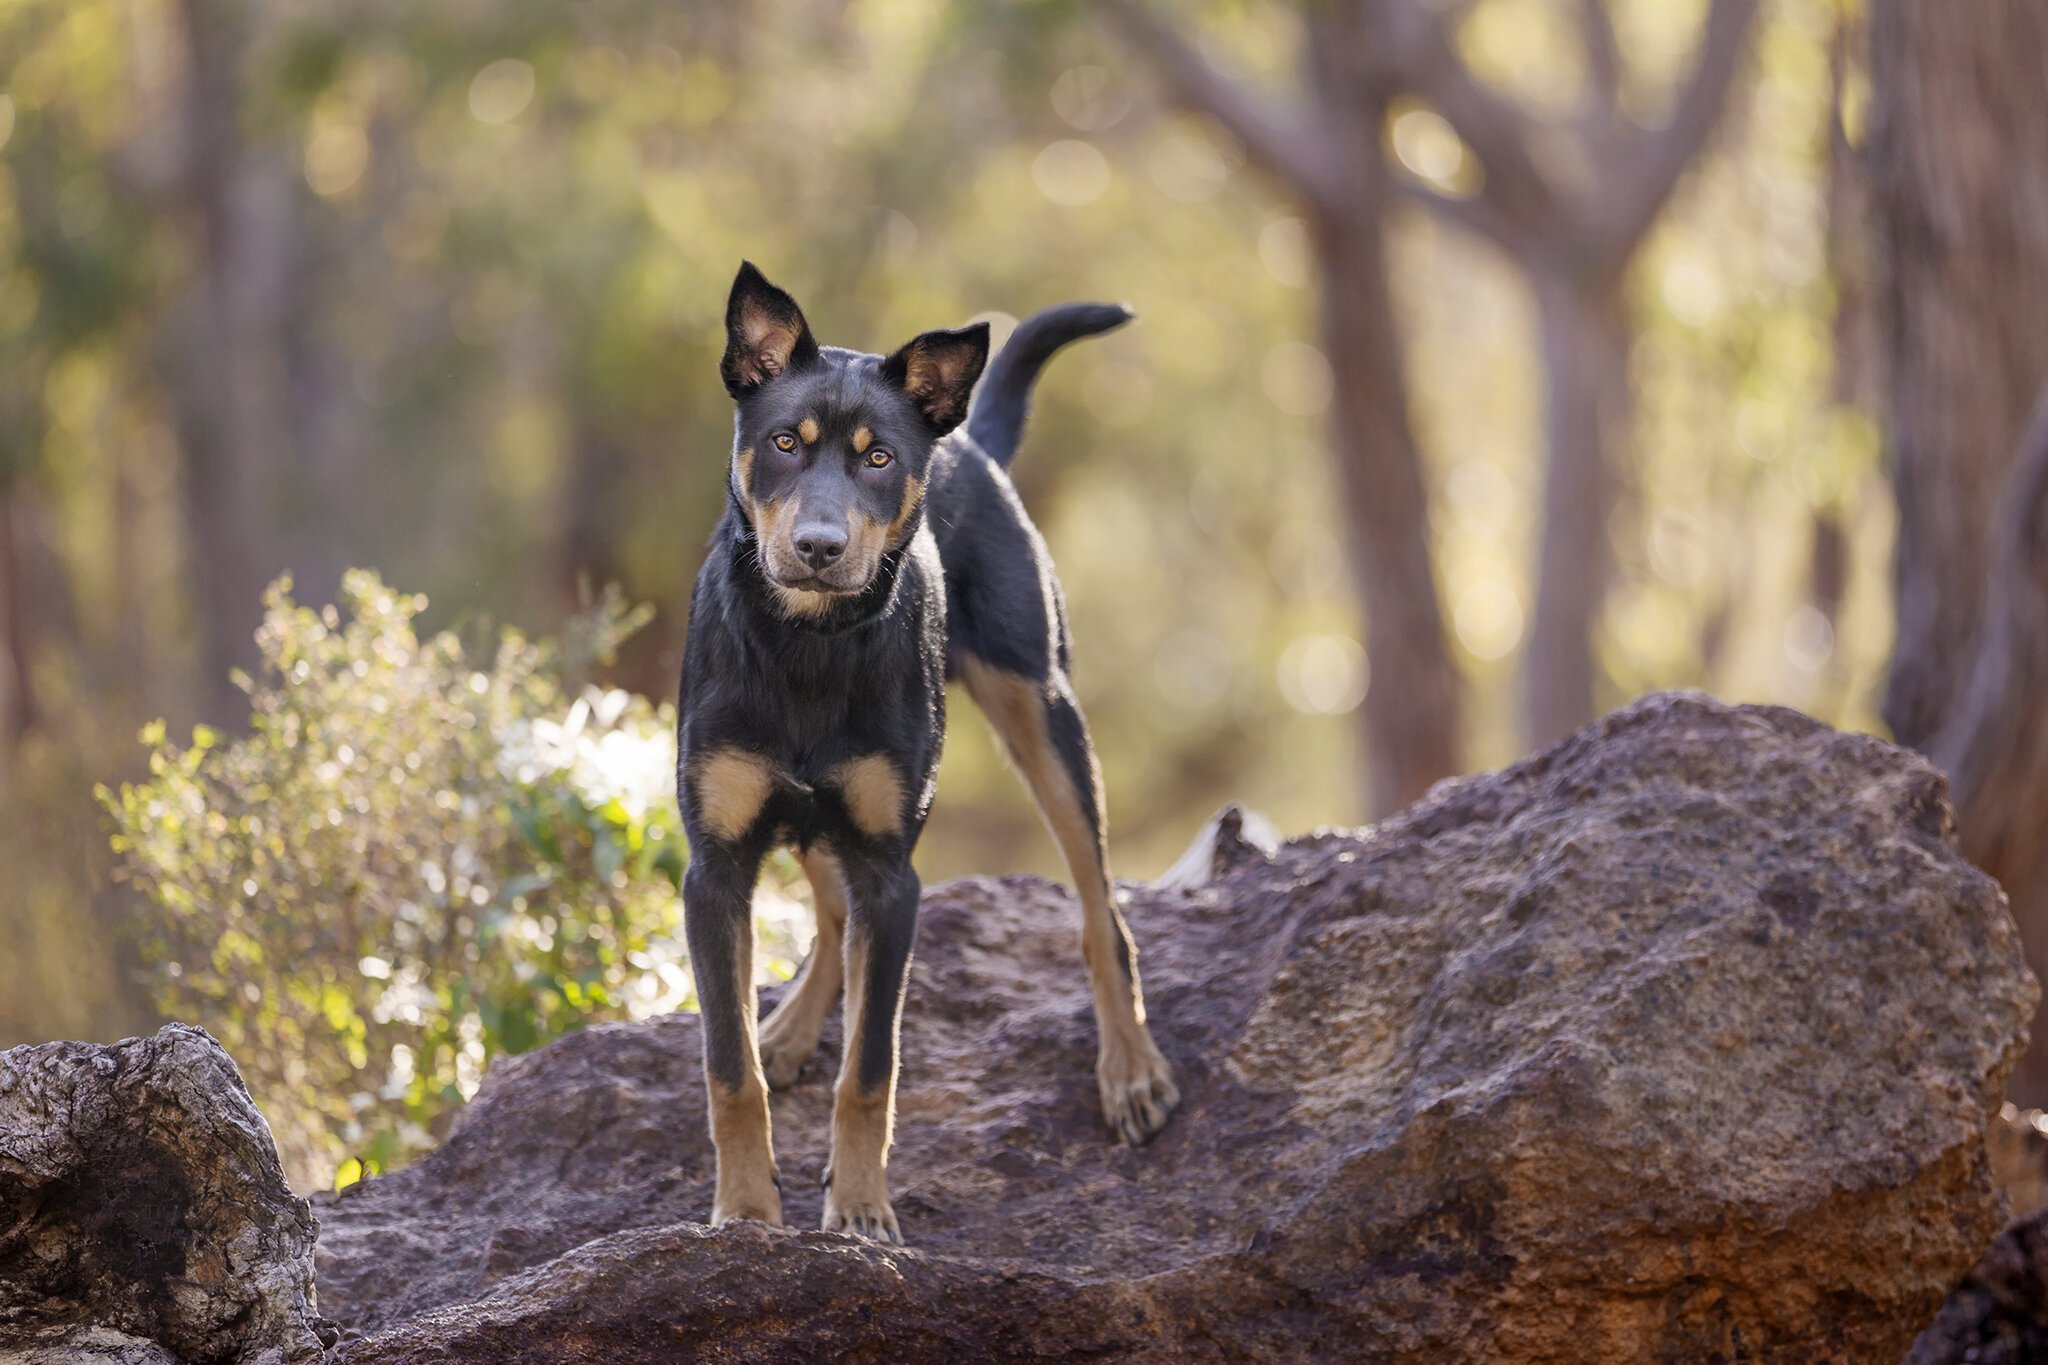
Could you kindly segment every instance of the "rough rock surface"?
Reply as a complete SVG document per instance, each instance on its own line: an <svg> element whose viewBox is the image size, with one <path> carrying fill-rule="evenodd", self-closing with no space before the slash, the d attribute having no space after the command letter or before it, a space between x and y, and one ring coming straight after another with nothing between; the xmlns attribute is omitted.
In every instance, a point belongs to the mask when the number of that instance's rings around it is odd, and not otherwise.
<svg viewBox="0 0 2048 1365"><path fill-rule="evenodd" d="M1920 1336L1907 1359L1907 1365L2033 1365L2048 1358L2048 1212L2038 1212L2007 1227L1942 1307L1933 1324Z"/></svg>
<svg viewBox="0 0 2048 1365"><path fill-rule="evenodd" d="M0 1052L0 1359L28 1362L120 1362L124 1365L309 1365L322 1359L321 1332L334 1336L314 1312L312 1255L317 1226L308 1204L288 1191L270 1133L227 1054L204 1030L174 1024L154 1035L106 1046L66 1042Z"/></svg>
<svg viewBox="0 0 2048 1365"><path fill-rule="evenodd" d="M2014 1219L1952 1294L1908 1357L1908 1365L2026 1365L2048 1359L2048 1116L2037 1110L2021 1111L2009 1103L1987 1129L1988 1150L1994 1175Z"/></svg>
<svg viewBox="0 0 2048 1365"><path fill-rule="evenodd" d="M1094 1107L1092 1026L1068 897L1032 878L956 882L927 896L903 1032L904 1084L892 1178L909 1251L749 1223L707 1231L711 1168L692 1017L590 1030L497 1068L440 1151L324 1204L318 1275L347 1362L883 1360L1896 1362L2000 1226L1983 1139L2036 998L1999 890L1957 855L1941 777L1917 757L1791 713L1668 694L1637 703L1515 769L1450 783L1375 831L1310 835L1266 852L1220 828L1209 878L1127 890L1155 1029L1187 1096L1171 1126L1143 1151L1112 1146ZM773 1107L788 1218L799 1228L817 1219L832 1066L822 1055Z"/></svg>

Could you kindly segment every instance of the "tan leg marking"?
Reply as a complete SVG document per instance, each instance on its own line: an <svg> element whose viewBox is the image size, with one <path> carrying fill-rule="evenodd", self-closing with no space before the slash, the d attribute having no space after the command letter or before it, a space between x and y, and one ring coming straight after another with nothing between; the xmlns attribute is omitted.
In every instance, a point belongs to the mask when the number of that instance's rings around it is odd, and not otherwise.
<svg viewBox="0 0 2048 1365"><path fill-rule="evenodd" d="M1093 794L1080 792L1048 736L1046 692L1036 683L963 654L960 671L971 696L990 721L1028 787L1069 868L1082 908L1082 943L1098 1024L1098 1085L1105 1119L1124 1140L1138 1146L1161 1129L1180 1098L1171 1070L1148 1031L1134 944L1129 950L1129 979L1120 967L1120 941L1127 941L1127 931L1115 906L1103 842L1087 817Z"/></svg>
<svg viewBox="0 0 2048 1365"><path fill-rule="evenodd" d="M851 438L852 448L857 455L865 452L874 439L870 430L865 425L856 426Z"/></svg>
<svg viewBox="0 0 2048 1365"><path fill-rule="evenodd" d="M889 1195L886 1166L893 1133L893 1105L897 1078L896 1051L892 1039L890 1071L886 1083L871 1094L862 1092L858 1083L858 1062L863 1045L868 954L862 934L850 933L845 941L845 1034L840 1072L836 1083L831 1150L821 1228L902 1244L903 1238Z"/></svg>
<svg viewBox="0 0 2048 1365"><path fill-rule="evenodd" d="M753 948L751 931L742 938L736 951L737 998L741 1001L744 1080L737 1091L728 1091L714 1080L708 1084L711 1132L717 1159L716 1187L711 1222L716 1227L734 1219L756 1219L780 1226L782 1221L779 1185L773 1151L768 1092L756 1048L756 1010L753 983Z"/></svg>
<svg viewBox="0 0 2048 1365"><path fill-rule="evenodd" d="M799 422L798 435L807 444L815 444L819 439L821 428L815 416L807 415Z"/></svg>
<svg viewBox="0 0 2048 1365"><path fill-rule="evenodd" d="M773 766L764 756L728 747L714 751L694 764L691 784L702 822L718 837L730 841L742 835L754 823L773 788Z"/></svg>
<svg viewBox="0 0 2048 1365"><path fill-rule="evenodd" d="M838 787L855 825L872 838L901 834L904 790L901 778L894 764L880 753L849 760L836 766L827 776L827 782Z"/></svg>
<svg viewBox="0 0 2048 1365"><path fill-rule="evenodd" d="M815 846L800 859L812 889L818 930L813 948L789 993L759 1029L759 1050L767 1082L772 1089L783 1090L794 1083L804 1065L816 1051L823 1024L841 993L844 973L843 946L847 907L843 878L836 859L822 846Z"/></svg>

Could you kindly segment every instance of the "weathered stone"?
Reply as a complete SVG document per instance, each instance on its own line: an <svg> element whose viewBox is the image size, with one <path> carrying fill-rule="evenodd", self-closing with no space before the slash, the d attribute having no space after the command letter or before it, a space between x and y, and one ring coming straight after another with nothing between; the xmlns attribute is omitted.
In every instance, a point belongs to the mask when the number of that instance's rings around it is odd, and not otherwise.
<svg viewBox="0 0 2048 1365"><path fill-rule="evenodd" d="M1906 1365L2032 1365L2048 1358L2048 1212L2038 1212L2007 1227L1944 1304L1934 1322L1914 1344Z"/></svg>
<svg viewBox="0 0 2048 1365"><path fill-rule="evenodd" d="M193 1365L308 1365L323 1358L313 1298L312 1253L317 1226L306 1201L291 1196L269 1132L226 1052L202 1029L172 1024L153 1037L104 1046L64 1042L0 1052L0 1358L31 1362L186 1362Z"/></svg>
<svg viewBox="0 0 2048 1365"><path fill-rule="evenodd" d="M903 1029L904 1083L891 1176L909 1251L748 1224L707 1232L711 1168L692 1017L593 1029L495 1069L440 1151L326 1204L318 1270L346 1362L882 1360L1857 1362L1898 1360L2000 1224L1983 1138L2037 995L1998 890L1957 856L1941 777L1914 755L1788 713L1669 694L1644 700L1515 769L1448 784L1375 831L1313 834L1267 853L1230 821L1171 889L1127 888L1155 1030L1187 1097L1170 1127L1146 1150L1113 1145L1094 1104L1092 1025L1069 897L1036 879L965 880L928 895ZM773 1106L788 1218L816 1221L833 1063L822 1055Z"/></svg>
<svg viewBox="0 0 2048 1365"><path fill-rule="evenodd" d="M2003 1192L2013 1220L1946 1301L1936 1319L1915 1344L1907 1365L2027 1365L2048 1359L2048 1119L2038 1110L2021 1111L2009 1103L1987 1129L1987 1148L1995 1181Z"/></svg>

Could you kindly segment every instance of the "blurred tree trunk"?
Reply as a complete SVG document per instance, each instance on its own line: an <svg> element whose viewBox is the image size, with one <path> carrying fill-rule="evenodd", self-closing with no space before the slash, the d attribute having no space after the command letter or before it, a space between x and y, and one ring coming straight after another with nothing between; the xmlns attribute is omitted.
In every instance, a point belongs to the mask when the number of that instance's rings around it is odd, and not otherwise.
<svg viewBox="0 0 2048 1365"><path fill-rule="evenodd" d="M1378 681L1365 705L1375 767L1376 809L1404 804L1455 765L1454 679L1427 554L1426 499L1408 420L1381 242L1388 195L1396 190L1499 246L1525 274L1536 297L1546 378L1544 528L1524 682L1528 739L1540 748L1593 720L1599 688L1593 642L1611 568L1606 526L1628 437L1628 323L1620 286L1645 236L1717 123L1742 55L1757 0L1711 0L1694 63L1663 127L1638 128L1622 108L1622 56L1603 0L1581 0L1576 7L1589 76L1582 110L1571 120L1546 124L1476 78L1458 53L1455 30L1470 6L1387 0L1308 10L1308 107L1287 118L1265 107L1260 95L1222 76L1143 4L1128 0L1115 10L1125 30L1157 60L1182 102L1217 119L1304 204L1316 226L1324 284L1324 334L1337 382L1336 443L1351 516L1371 653ZM1469 199L1390 173L1381 149L1389 103L1399 94L1425 101L1453 127L1484 173ZM1543 138L1568 140L1585 169L1582 177L1556 175L1534 150ZM1444 688L1443 704L1419 695Z"/></svg>
<svg viewBox="0 0 2048 1365"><path fill-rule="evenodd" d="M187 456L186 509L199 588L204 706L210 720L234 723L244 712L243 699L228 677L230 668L254 668L261 590L281 565L273 537L278 501L277 472L291 451L288 305L292 273L293 202L288 168L268 164L245 149L237 123L236 100L248 14L235 0L181 0L178 11L186 53L184 194L200 229L199 316L192 335L167 360L175 385L181 443Z"/></svg>
<svg viewBox="0 0 2048 1365"><path fill-rule="evenodd" d="M1632 336L1621 288L1637 252L1687 168L1697 159L1720 116L1743 53L1757 0L1713 0L1703 21L1692 71L1678 91L1669 120L1656 129L1637 126L1622 106L1622 57L1604 0L1579 0L1575 7L1588 76L1580 111L1567 121L1539 120L1475 78L1457 52L1454 25L1418 0L1374 0L1385 14L1374 30L1399 37L1407 90L1450 122L1484 173L1475 194L1461 199L1415 179L1401 188L1446 221L1489 239L1510 257L1528 280L1537 306L1545 380L1545 509L1533 622L1524 662L1525 722L1532 747L1554 743L1594 719L1599 691L1594 639L1612 565L1606 526L1629 443L1628 353ZM1560 176L1534 152L1545 138L1574 148L1582 173Z"/></svg>
<svg viewBox="0 0 2048 1365"><path fill-rule="evenodd" d="M1566 736L1590 720L1597 688L1592 642L1612 569L1607 529L1614 502L1615 473L1626 454L1630 407L1627 372L1630 333L1618 284L1610 278L1588 283L1537 276L1535 287L1545 382L1544 446L1547 464L1535 610L1526 663L1527 722L1533 746L1541 747Z"/></svg>
<svg viewBox="0 0 2048 1365"><path fill-rule="evenodd" d="M10 476L0 486L0 614L4 614L4 631L0 631L0 642L4 642L4 675L0 675L0 686L4 686L5 728L9 741L19 741L36 723L38 710L34 689L32 635L29 614L31 596L25 579L27 560L21 545L21 523L29 514L30 504L23 494L18 477Z"/></svg>
<svg viewBox="0 0 2048 1365"><path fill-rule="evenodd" d="M1885 287L1887 438L1899 518L1896 564L1897 638L1883 714L1899 740L1929 752L1950 774L1965 853L2005 885L2035 973L2048 979L2048 546L2048 414L2036 408L2048 379L2048 109L2042 74L2048 67L2048 10L2029 0L1981 0L1961 7L1931 0L1876 0L1870 19L1875 104L1868 162ZM2048 1102L2048 1027L2037 1017L2033 1047L2010 1084L2016 1101Z"/></svg>
<svg viewBox="0 0 2048 1365"><path fill-rule="evenodd" d="M1457 678L1448 655L1429 547L1429 515L1421 462L1408 422L1400 339L1391 306L1384 251L1382 219L1373 211L1316 217L1313 234L1322 283L1321 336L1334 378L1332 434L1355 582L1364 609L1367 649L1375 677L1364 704L1372 809L1377 817L1397 812L1423 795L1433 783L1456 772ZM1369 188L1360 198L1379 197Z"/></svg>
<svg viewBox="0 0 2048 1365"><path fill-rule="evenodd" d="M1365 645L1374 676L1363 705L1367 755L1366 791L1375 817L1389 815L1418 799L1435 782L1457 772L1459 683L1449 656L1429 545L1428 499L1421 460L1409 423L1401 339L1392 306L1384 248L1384 220L1391 190L1379 133L1396 86L1365 36L1370 19L1358 8L1312 13L1307 75L1317 97L1314 113L1293 119L1221 74L1151 11L1136 3L1116 10L1126 32L1157 62L1181 101L1215 118L1297 197L1309 222L1321 278L1321 337L1333 377L1332 442L1356 588L1365 613Z"/></svg>

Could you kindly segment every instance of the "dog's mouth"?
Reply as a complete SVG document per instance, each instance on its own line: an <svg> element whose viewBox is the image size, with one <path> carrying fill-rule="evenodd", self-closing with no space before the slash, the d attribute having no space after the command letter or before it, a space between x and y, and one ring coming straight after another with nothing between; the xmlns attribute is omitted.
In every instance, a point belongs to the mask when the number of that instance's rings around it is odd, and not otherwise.
<svg viewBox="0 0 2048 1365"><path fill-rule="evenodd" d="M765 570L765 575L771 585L782 592L814 594L832 597L856 596L868 586L871 575L795 574L782 572L769 565Z"/></svg>

